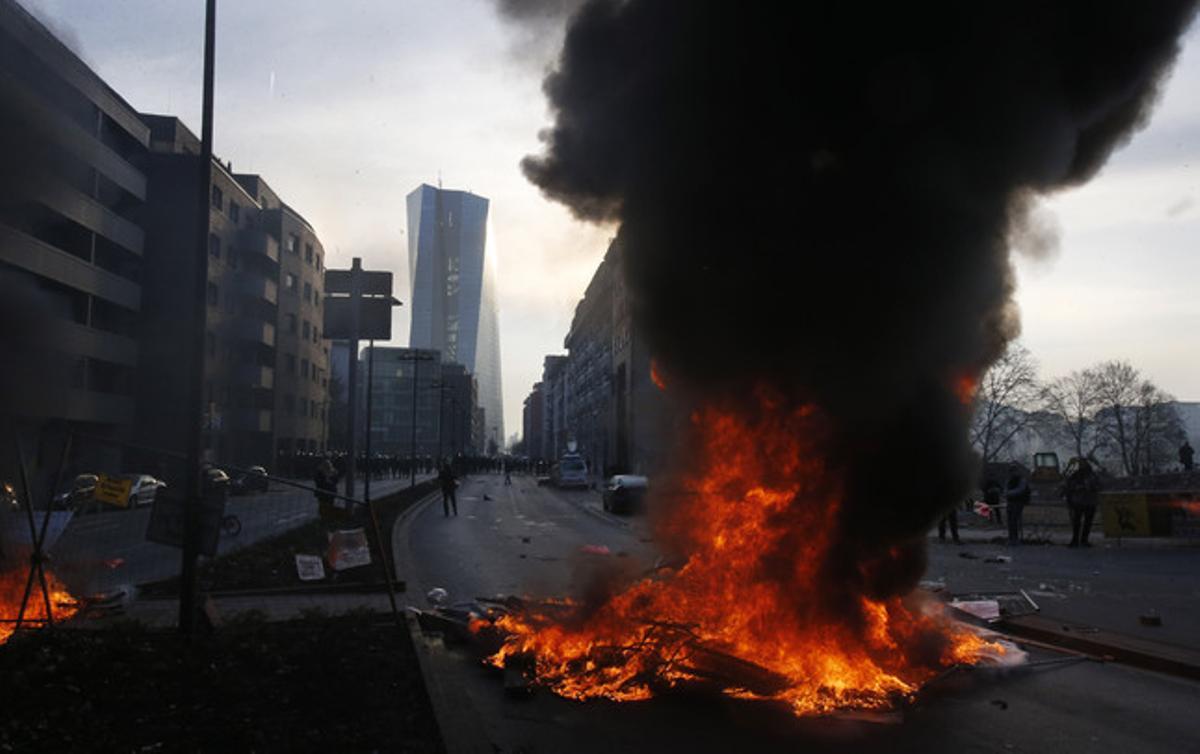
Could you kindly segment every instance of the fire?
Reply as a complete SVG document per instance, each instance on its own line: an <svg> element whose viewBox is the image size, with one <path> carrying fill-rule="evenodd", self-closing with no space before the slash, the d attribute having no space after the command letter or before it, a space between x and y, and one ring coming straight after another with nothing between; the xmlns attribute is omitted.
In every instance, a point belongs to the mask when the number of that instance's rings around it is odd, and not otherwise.
<svg viewBox="0 0 1200 754"><path fill-rule="evenodd" d="M0 645L5 644L15 631L15 621L20 611L21 601L25 591L29 571L22 569L14 569L0 574ZM51 572L46 571L46 579L53 620L58 621L67 620L79 610L76 601L67 589ZM35 578L26 607L23 618L31 626L39 626L46 620L45 602L39 581Z"/></svg>
<svg viewBox="0 0 1200 754"><path fill-rule="evenodd" d="M969 406L973 403L979 387L979 378L971 374L964 374L956 379L953 383L954 392L959 401L965 406Z"/></svg>
<svg viewBox="0 0 1200 754"><path fill-rule="evenodd" d="M659 390L666 390L666 382L662 374L662 372L656 360L651 360L650 369L650 376L653 383Z"/></svg>
<svg viewBox="0 0 1200 754"><path fill-rule="evenodd" d="M735 697L782 700L798 715L820 714L841 708L884 709L909 696L944 668L976 659L982 651L1004 652L946 617L939 607L911 596L875 599L853 593L829 572L839 539L841 484L818 450L822 418L813 409L780 410L764 397L763 418L751 421L712 408L692 417L701 436L700 474L687 478L667 520L660 525L660 538L683 543L690 555L685 565L663 577L646 577L598 605L559 605L504 615L493 624L503 633L503 646L488 660L498 666L531 658L537 682L571 699L641 700L680 684L707 684ZM869 568L885 568L902 553L893 550Z"/></svg>

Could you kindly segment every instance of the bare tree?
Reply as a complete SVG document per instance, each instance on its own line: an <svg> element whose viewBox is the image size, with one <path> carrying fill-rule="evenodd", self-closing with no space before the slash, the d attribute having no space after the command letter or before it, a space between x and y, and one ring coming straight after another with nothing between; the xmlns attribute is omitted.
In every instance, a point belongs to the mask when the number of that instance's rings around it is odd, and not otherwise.
<svg viewBox="0 0 1200 754"><path fill-rule="evenodd" d="M1109 361L1095 368L1098 378L1098 389L1101 405L1096 414L1096 424L1115 449L1124 472L1128 475L1154 472L1171 464L1174 451L1184 435L1181 421L1172 398L1151 381L1143 377L1137 369L1125 361Z"/></svg>
<svg viewBox="0 0 1200 754"><path fill-rule="evenodd" d="M1039 393L1036 363L1028 350L1018 343L1011 343L1000 359L991 366L981 379L975 397L975 409L970 429L970 438L985 463L995 462L1019 434L1029 426Z"/></svg>
<svg viewBox="0 0 1200 754"><path fill-rule="evenodd" d="M1095 417L1102 404L1099 387L1099 376L1095 369L1076 370L1066 376L1058 378L1046 385L1042 394L1043 409L1057 420L1058 428L1068 437L1074 448L1075 458L1091 458L1103 443L1103 437L1099 433Z"/></svg>

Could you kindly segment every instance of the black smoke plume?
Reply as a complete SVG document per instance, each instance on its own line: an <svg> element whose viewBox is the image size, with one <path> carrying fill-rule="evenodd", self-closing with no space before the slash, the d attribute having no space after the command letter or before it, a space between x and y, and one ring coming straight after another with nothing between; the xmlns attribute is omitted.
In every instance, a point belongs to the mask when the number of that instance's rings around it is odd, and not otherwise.
<svg viewBox="0 0 1200 754"><path fill-rule="evenodd" d="M581 218L616 222L636 321L672 382L701 403L735 404L754 412L754 387L765 386L788 402L816 404L829 420L828 462L845 480L841 543L827 567L846 591L879 596L910 590L923 567L923 537L934 518L967 495L978 462L968 447L961 383L986 369L1018 331L1008 240L1026 236L1031 198L1083 183L1146 121L1195 9L1193 2L822 3L780 4L650 0L594 0L572 16L559 62L543 86L556 116L543 154L522 164L530 180Z"/></svg>

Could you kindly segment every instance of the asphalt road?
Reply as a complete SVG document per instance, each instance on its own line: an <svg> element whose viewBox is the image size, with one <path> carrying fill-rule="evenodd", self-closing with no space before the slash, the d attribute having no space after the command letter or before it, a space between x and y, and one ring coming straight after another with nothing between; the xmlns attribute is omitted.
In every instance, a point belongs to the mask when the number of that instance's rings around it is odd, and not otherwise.
<svg viewBox="0 0 1200 754"><path fill-rule="evenodd" d="M898 725L829 718L800 720L769 704L682 694L638 703L570 702L542 692L527 701L504 696L500 678L462 649L446 649L433 639L426 646L432 693L444 714L443 731L452 751L509 752L727 752L756 751L1159 752L1200 750L1200 684L1120 666L1086 661L1019 668L1002 673L978 670L955 675L926 693ZM460 488L459 518L445 518L436 500L417 511L397 533L396 550L411 605L422 606L425 591L437 585L450 591L452 600L513 592L541 596L568 594L586 585L598 569L642 569L655 560L655 548L641 519L616 519L600 512L597 499L588 493L564 493L535 486L529 478L515 477L513 487L503 487L498 476L477 476ZM975 560L962 559L965 568L940 574L954 589L976 589ZM1132 559L1095 567L1096 561L1077 561L1074 567L1103 571L1134 563ZM949 547L934 558L931 570L959 560ZM1057 654L1031 649L1031 661L1063 658ZM1153 566L1147 565L1140 584L1156 583ZM1167 579L1158 588L1172 595L1177 587ZM988 578L1009 579L989 564ZM1066 579L1072 567L1059 565L1055 573ZM1038 569L1037 556L1029 555L1027 569ZM1024 554L1012 570L1026 568ZM1101 551L1082 554L1105 559ZM593 554L602 545L610 554ZM1184 566L1169 559L1169 569Z"/></svg>
<svg viewBox="0 0 1200 754"><path fill-rule="evenodd" d="M73 517L50 547L51 567L74 594L89 596L123 591L130 596L136 594L136 585L172 577L179 573L181 552L176 548L147 541L145 535L151 512L150 505L130 510L110 509L103 512ZM317 504L311 492L274 483L269 491L255 495L229 497L224 513L236 516L242 525L237 535L222 534L218 542L218 554L225 554L274 536L301 525L317 517ZM409 479L374 480L370 492L373 500L408 486ZM28 529L22 518L19 524Z"/></svg>

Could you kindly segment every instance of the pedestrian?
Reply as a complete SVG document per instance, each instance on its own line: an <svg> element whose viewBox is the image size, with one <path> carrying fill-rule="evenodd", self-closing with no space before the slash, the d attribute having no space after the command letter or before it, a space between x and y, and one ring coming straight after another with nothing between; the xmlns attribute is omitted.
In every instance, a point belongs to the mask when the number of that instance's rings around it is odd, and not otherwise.
<svg viewBox="0 0 1200 754"><path fill-rule="evenodd" d="M318 504L319 517L328 525L334 525L343 524L348 517L348 512L344 509L337 506L336 499L337 485L340 477L329 458L325 458L315 469L313 478Z"/></svg>
<svg viewBox="0 0 1200 754"><path fill-rule="evenodd" d="M1007 504L1009 541L1009 545L1016 545L1021 543L1023 510L1030 500L1032 495L1028 482L1017 465L1013 464L1010 468L1010 474L1005 487L1005 499Z"/></svg>
<svg viewBox="0 0 1200 754"><path fill-rule="evenodd" d="M1194 452L1187 439L1185 439L1179 449L1178 454L1179 460L1185 472L1192 472L1194 464Z"/></svg>
<svg viewBox="0 0 1200 754"><path fill-rule="evenodd" d="M997 525L1004 525L1003 517L1001 511L1002 488L996 479L989 477L984 484L984 501L988 509L989 516L994 520Z"/></svg>
<svg viewBox="0 0 1200 754"><path fill-rule="evenodd" d="M456 488L458 483L455 475L449 463L444 461L438 475L442 496L444 512L444 517L449 517L453 508L453 515L457 516Z"/></svg>
<svg viewBox="0 0 1200 754"><path fill-rule="evenodd" d="M511 486L511 470L508 461L502 461L502 469L504 477L503 485L507 486Z"/></svg>
<svg viewBox="0 0 1200 754"><path fill-rule="evenodd" d="M946 527L948 523L951 532L953 544L961 544L958 531L957 511L955 506L942 516L938 524L938 537L941 542L945 541Z"/></svg>
<svg viewBox="0 0 1200 754"><path fill-rule="evenodd" d="M1069 508L1072 531L1072 538L1069 547L1091 547L1088 539L1099 499L1099 479L1087 459L1081 459L1077 469L1068 477L1065 487L1066 502Z"/></svg>

